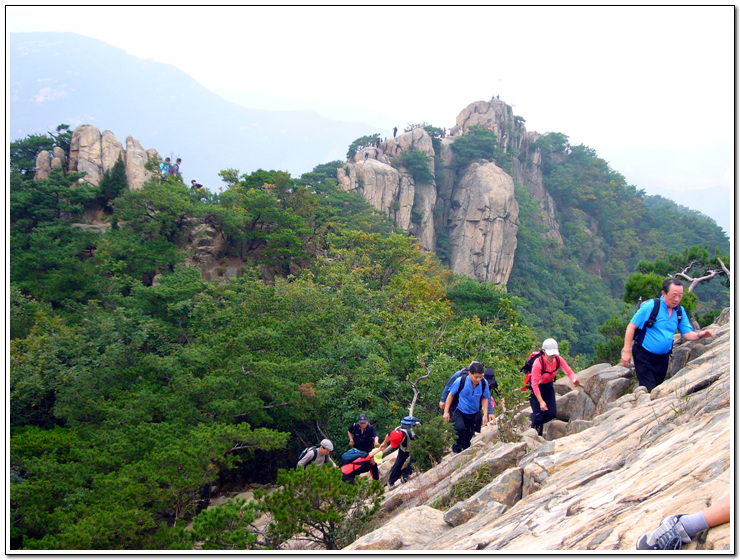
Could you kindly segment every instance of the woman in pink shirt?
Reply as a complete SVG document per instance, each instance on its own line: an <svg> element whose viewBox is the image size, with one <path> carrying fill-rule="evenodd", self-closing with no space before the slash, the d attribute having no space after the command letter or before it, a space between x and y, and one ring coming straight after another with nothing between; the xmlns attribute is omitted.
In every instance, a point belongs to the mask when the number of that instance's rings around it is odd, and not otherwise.
<svg viewBox="0 0 740 560"><path fill-rule="evenodd" d="M531 373L531 387L530 402L532 409L532 427L537 430L538 435L542 436L544 424L556 417L556 398L553 383L556 377L558 369L562 369L575 386L580 385L579 381L568 364L559 354L557 342L550 338L543 341L541 356L533 363Z"/></svg>

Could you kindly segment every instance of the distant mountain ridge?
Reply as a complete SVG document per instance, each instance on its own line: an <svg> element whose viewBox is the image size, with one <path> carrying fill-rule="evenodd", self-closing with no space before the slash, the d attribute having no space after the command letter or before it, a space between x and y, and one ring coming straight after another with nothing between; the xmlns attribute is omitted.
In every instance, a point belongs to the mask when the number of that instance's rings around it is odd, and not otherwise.
<svg viewBox="0 0 740 560"><path fill-rule="evenodd" d="M145 148L155 148L160 154L183 158L182 171L187 180L194 178L214 190L222 184L218 176L219 171L233 167L246 174L259 168L285 170L297 176L319 164L345 157L347 146L357 137L379 131L367 124L334 121L309 111L267 111L245 108L222 99L173 66L136 57L100 41L71 33L9 33L8 39L9 81L9 127L11 140L22 138L29 134L51 132L60 123L68 124L73 128L82 124L93 124L102 130L109 129L120 139L133 134Z"/></svg>

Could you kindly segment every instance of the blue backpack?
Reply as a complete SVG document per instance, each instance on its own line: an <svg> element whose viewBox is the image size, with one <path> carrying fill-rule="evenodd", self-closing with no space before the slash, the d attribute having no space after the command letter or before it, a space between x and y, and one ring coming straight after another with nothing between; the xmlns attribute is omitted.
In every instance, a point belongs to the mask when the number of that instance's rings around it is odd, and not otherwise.
<svg viewBox="0 0 740 560"><path fill-rule="evenodd" d="M341 457L344 464L350 463L358 458L364 458L369 454L356 448L352 448L344 453Z"/></svg>
<svg viewBox="0 0 740 560"><path fill-rule="evenodd" d="M411 416L407 416L402 419L401 423L401 427L408 428L412 428L417 425L421 424L421 422L417 417Z"/></svg>

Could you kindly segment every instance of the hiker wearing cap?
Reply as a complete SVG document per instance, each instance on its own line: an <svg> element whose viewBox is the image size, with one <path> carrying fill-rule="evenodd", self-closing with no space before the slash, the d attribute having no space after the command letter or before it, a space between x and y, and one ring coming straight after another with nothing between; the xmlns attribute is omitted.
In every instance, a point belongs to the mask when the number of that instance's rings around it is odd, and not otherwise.
<svg viewBox="0 0 740 560"><path fill-rule="evenodd" d="M532 408L532 427L537 430L538 435L542 436L544 424L556 417L556 398L554 384L558 369L562 369L575 386L579 386L580 382L566 361L559 355L558 344L554 339L550 338L543 341L541 354L532 364L530 384L531 384L530 404Z"/></svg>
<svg viewBox="0 0 740 560"><path fill-rule="evenodd" d="M368 453L378 445L378 436L375 428L368 423L368 417L362 412L358 417L357 423L353 424L348 430L349 442L350 448L355 448Z"/></svg>
<svg viewBox="0 0 740 560"><path fill-rule="evenodd" d="M649 392L664 381L672 351L674 334L678 329L685 340L693 341L716 335L707 329L695 332L686 314L680 305L684 290L683 284L677 278L669 278L663 282L661 298L644 303L633 316L626 329L620 363L625 367L629 367L630 355L634 360L635 372L639 385L644 386Z"/></svg>
<svg viewBox="0 0 740 560"><path fill-rule="evenodd" d="M380 449L385 450L389 443L391 448L398 450L395 461L391 469L388 481L388 486L392 488L399 479L406 483L413 470L411 464L413 461L410 456L408 445L410 440L414 437L410 428L406 428L399 426L390 432L381 444ZM408 458L408 465L405 464Z"/></svg>
<svg viewBox="0 0 740 560"><path fill-rule="evenodd" d="M318 447L315 446L307 449L303 455L299 460L296 469L304 468L310 464L313 464L319 466L330 463L334 466L336 466L329 455L332 450L333 452L333 443L328 439L323 439Z"/></svg>
<svg viewBox="0 0 740 560"><path fill-rule="evenodd" d="M445 386L439 403L440 410L444 410L446 400L452 385L459 377L468 373L470 366L468 366L454 373ZM484 372L484 377L488 384L489 390L497 388L497 383L495 379L495 371L491 368L486 368ZM488 417L489 421L495 421L494 410L496 404L491 394L489 398ZM474 364L478 362L470 362Z"/></svg>
<svg viewBox="0 0 740 560"><path fill-rule="evenodd" d="M454 400L458 401L452 417L457 436L457 440L451 449L457 453L469 447L473 436L476 431L480 431L481 427L487 425L490 393L487 383L484 379L484 366L477 361L470 364L468 376L462 375L454 382L446 399L443 418L446 424L450 421L450 411Z"/></svg>
<svg viewBox="0 0 740 560"><path fill-rule="evenodd" d="M346 464L341 467L342 475L342 481L347 482L354 486L355 481L355 477L365 472L370 472L371 476L374 480L378 480L379 476L378 465L382 464L383 453L380 447L378 447L369 452L367 456L358 458Z"/></svg>

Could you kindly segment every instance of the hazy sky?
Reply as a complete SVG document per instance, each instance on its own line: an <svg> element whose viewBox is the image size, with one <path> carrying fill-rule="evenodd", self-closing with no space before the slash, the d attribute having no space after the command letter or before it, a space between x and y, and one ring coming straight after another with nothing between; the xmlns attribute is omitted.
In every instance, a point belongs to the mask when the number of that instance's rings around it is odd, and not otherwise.
<svg viewBox="0 0 740 560"><path fill-rule="evenodd" d="M525 119L527 130L564 132L573 144L586 143L632 183L648 191L666 189L681 191L723 187L730 207L734 178L734 7L372 7L166 7L48 6L44 7L6 7L6 31L69 31L99 39L137 56L175 65L212 91L233 97L240 91L253 102L252 108L316 109L329 117L399 128L424 121L439 127L453 127L457 114L473 101L486 100L497 94Z"/></svg>

